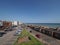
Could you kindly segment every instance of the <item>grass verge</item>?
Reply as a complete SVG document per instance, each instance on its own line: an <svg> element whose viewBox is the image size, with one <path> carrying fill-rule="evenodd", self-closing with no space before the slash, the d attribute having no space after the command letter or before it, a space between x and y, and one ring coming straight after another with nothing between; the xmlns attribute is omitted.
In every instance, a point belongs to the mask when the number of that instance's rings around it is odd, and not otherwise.
<svg viewBox="0 0 60 45"><path fill-rule="evenodd" d="M14 44L14 45L44 45L39 41L33 36L26 30L23 30ZM26 37L27 36L31 38L31 40L29 41L20 43L20 44L17 43L18 39L21 38Z"/></svg>

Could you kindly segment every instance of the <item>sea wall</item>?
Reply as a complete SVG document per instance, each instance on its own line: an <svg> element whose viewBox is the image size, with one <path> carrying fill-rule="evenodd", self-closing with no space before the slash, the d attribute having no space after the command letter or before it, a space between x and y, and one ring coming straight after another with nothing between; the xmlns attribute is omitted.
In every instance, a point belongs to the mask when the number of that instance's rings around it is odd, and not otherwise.
<svg viewBox="0 0 60 45"><path fill-rule="evenodd" d="M55 28L51 28L47 26L46 28L46 26L42 26L32 25L27 25L27 27L31 28L31 29L39 32L47 35L55 38L60 39L60 28L59 27Z"/></svg>

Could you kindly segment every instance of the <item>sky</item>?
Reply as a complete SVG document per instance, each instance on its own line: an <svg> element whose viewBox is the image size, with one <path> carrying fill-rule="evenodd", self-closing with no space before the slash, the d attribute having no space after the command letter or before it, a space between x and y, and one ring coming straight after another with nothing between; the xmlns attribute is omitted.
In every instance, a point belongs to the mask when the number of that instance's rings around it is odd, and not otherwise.
<svg viewBox="0 0 60 45"><path fill-rule="evenodd" d="M60 0L0 0L0 20L4 20L13 21L20 21L26 23L60 23Z"/></svg>

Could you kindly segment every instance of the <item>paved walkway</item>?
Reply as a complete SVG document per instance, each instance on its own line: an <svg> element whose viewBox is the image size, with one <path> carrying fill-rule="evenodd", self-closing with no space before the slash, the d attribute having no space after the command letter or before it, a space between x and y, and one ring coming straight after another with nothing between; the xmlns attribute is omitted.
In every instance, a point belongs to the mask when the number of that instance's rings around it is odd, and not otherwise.
<svg viewBox="0 0 60 45"><path fill-rule="evenodd" d="M60 45L60 40L54 38L46 35L33 30L29 28L26 30L30 31L31 30L33 35L40 34L41 36L41 38L39 40L48 44L45 45Z"/></svg>
<svg viewBox="0 0 60 45"><path fill-rule="evenodd" d="M14 36L14 34L16 30L11 31L7 32L7 34L4 34L3 37L0 37L0 45L13 45L14 42L17 38L17 36Z"/></svg>

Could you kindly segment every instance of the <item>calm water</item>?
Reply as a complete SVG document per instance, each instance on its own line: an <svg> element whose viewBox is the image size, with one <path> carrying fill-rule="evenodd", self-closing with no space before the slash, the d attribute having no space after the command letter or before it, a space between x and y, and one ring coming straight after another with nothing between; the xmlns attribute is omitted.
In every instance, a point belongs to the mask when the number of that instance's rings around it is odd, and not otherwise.
<svg viewBox="0 0 60 45"><path fill-rule="evenodd" d="M54 28L59 27L60 27L60 23L28 23L26 24L31 24L41 26L46 26Z"/></svg>

